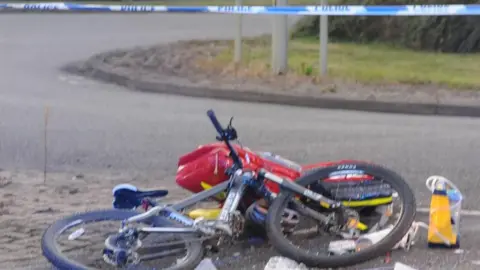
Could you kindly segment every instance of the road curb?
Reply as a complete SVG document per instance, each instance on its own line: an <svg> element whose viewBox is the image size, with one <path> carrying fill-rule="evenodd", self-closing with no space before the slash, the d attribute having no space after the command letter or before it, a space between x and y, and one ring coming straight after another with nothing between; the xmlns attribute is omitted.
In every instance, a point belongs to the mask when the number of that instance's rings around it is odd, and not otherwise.
<svg viewBox="0 0 480 270"><path fill-rule="evenodd" d="M143 81L138 79L132 78L114 71L97 58L92 58L84 62L68 64L61 69L65 72L94 79L104 82L111 83L126 87L132 90L151 93L157 93L224 100L247 102L275 104L314 108L348 110L374 112L403 114L424 115L452 116L473 117L480 117L480 107L470 106L435 104L409 103L401 103L363 100L351 100L310 96L299 96L255 91L246 89L241 91L207 87L193 87L169 83Z"/></svg>

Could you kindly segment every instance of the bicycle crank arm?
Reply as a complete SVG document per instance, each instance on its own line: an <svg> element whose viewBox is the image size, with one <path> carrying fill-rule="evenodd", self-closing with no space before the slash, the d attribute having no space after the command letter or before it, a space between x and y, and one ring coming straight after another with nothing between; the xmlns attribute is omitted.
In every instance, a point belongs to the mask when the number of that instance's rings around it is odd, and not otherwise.
<svg viewBox="0 0 480 270"><path fill-rule="evenodd" d="M294 192L295 193L304 195L304 196L313 200L319 202L322 207L327 208L334 209L342 207L342 203L334 200L328 199L327 197L305 188L297 184L293 181L286 180L276 175L261 169L260 173L264 175L262 176L267 179L280 185L281 187Z"/></svg>

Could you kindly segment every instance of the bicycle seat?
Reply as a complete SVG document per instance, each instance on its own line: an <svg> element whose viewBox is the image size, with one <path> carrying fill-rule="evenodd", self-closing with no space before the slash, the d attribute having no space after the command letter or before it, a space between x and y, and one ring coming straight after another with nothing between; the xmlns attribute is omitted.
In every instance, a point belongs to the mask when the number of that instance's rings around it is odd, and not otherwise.
<svg viewBox="0 0 480 270"><path fill-rule="evenodd" d="M142 204L142 200L146 198L157 198L166 196L168 194L168 190L158 189L160 190L149 190L145 191L139 190L135 186L128 184L122 184L115 186L112 192L114 197L113 204L115 208L124 209L134 209Z"/></svg>

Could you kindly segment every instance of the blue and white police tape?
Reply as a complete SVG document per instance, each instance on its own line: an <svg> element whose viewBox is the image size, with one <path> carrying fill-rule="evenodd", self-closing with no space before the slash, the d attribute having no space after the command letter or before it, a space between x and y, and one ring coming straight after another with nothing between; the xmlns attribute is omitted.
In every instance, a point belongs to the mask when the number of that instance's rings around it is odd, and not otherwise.
<svg viewBox="0 0 480 270"><path fill-rule="evenodd" d="M79 11L102 12L150 12L173 13L216 13L239 14L273 14L296 15L322 15L345 16L418 16L441 15L451 16L468 15L480 15L480 5L392 5L381 5L377 6L357 5L346 5L342 6L338 5L324 6L216 6L171 6L149 5L109 5L87 4L63 3L6 3L0 5L0 10L48 11Z"/></svg>

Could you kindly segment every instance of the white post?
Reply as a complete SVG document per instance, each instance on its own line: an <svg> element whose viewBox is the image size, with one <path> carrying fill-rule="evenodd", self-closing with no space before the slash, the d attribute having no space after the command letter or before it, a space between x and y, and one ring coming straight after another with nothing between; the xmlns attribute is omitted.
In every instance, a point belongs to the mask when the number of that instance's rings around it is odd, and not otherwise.
<svg viewBox="0 0 480 270"><path fill-rule="evenodd" d="M325 76L327 74L328 64L327 65L328 59L328 16L326 15L322 15L320 16L319 25L319 30L320 48L319 53L320 51L320 72L321 76ZM327 0L321 0L321 6L327 6Z"/></svg>
<svg viewBox="0 0 480 270"><path fill-rule="evenodd" d="M242 14L237 14L236 16L236 20L237 26L235 39L234 44L234 63L239 64L242 58ZM235 5L238 7L242 5L242 0L235 0Z"/></svg>
<svg viewBox="0 0 480 270"><path fill-rule="evenodd" d="M284 74L287 72L288 64L288 56L287 58L288 50L288 15L273 15L272 47L272 71L275 75ZM288 6L288 0L276 0L275 6Z"/></svg>

